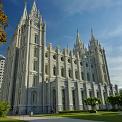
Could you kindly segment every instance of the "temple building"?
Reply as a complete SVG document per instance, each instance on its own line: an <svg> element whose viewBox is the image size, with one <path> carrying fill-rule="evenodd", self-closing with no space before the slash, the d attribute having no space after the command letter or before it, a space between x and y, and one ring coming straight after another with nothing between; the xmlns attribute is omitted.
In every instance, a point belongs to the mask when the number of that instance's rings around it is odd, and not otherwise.
<svg viewBox="0 0 122 122"><path fill-rule="evenodd" d="M118 90L117 85L112 85L110 79L107 64L105 51L104 49L94 35L92 30L88 48L85 47L80 37L79 31L76 35L76 39L73 50L67 48L62 50L58 48L53 48L52 44L46 44L46 25L39 11L36 6L35 1L29 14L27 11L26 4L25 6L23 14L14 34L7 52L6 63L6 71L4 77L4 81L2 85L2 99L7 100L10 104L12 108L12 112L23 114L28 113L32 111L35 113L46 113L64 111L80 110L84 110L91 109L84 104L84 99L91 97L96 97L101 99L102 104L98 106L98 109L104 109L107 107L106 103L106 99L108 96L117 94Z"/></svg>

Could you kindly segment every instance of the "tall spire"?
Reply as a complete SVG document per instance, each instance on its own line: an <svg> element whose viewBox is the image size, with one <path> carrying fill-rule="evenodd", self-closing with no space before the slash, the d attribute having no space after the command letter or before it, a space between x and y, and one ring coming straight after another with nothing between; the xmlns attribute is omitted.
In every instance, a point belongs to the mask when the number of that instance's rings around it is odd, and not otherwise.
<svg viewBox="0 0 122 122"><path fill-rule="evenodd" d="M26 20L28 15L27 12L27 5L25 0L24 2L24 9L23 14L20 21L20 25L22 25L25 21Z"/></svg>
<svg viewBox="0 0 122 122"><path fill-rule="evenodd" d="M94 41L96 40L93 33L93 28L91 26L91 41L95 40Z"/></svg>
<svg viewBox="0 0 122 122"><path fill-rule="evenodd" d="M22 20L25 20L27 17L27 5L26 0L24 2L24 9L23 13Z"/></svg>
<svg viewBox="0 0 122 122"><path fill-rule="evenodd" d="M81 44L81 42L80 35L78 30L77 28L77 33L76 40L76 44Z"/></svg>
<svg viewBox="0 0 122 122"><path fill-rule="evenodd" d="M30 11L37 11L37 8L35 0L34 1L32 6L32 10Z"/></svg>

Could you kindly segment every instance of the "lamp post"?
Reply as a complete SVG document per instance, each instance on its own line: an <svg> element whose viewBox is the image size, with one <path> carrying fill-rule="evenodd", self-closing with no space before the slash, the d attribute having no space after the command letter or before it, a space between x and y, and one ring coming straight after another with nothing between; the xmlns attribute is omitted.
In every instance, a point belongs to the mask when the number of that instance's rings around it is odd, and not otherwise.
<svg viewBox="0 0 122 122"><path fill-rule="evenodd" d="M0 0L0 44L2 44L6 42L7 35L6 34L5 29L7 25L7 20L8 18L5 14L3 10L3 5L2 0Z"/></svg>

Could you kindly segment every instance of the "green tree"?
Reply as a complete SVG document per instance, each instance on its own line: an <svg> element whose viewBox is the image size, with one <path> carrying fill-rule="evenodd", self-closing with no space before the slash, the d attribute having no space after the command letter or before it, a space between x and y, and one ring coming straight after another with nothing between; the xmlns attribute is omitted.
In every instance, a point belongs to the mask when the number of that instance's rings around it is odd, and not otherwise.
<svg viewBox="0 0 122 122"><path fill-rule="evenodd" d="M120 95L119 98L119 105L122 106L122 95Z"/></svg>
<svg viewBox="0 0 122 122"><path fill-rule="evenodd" d="M10 107L9 103L4 101L0 101L0 116L3 117L1 116L6 116L9 111Z"/></svg>
<svg viewBox="0 0 122 122"><path fill-rule="evenodd" d="M116 109L116 107L115 106L119 104L119 98L121 97L117 96L109 96L107 99L108 103L110 103L112 107L112 109Z"/></svg>
<svg viewBox="0 0 122 122"><path fill-rule="evenodd" d="M91 106L93 111L96 111L96 105L101 104L101 100L95 97L90 97L92 98L88 98L85 100L84 101L86 105L90 105Z"/></svg>
<svg viewBox="0 0 122 122"><path fill-rule="evenodd" d="M107 98L107 102L111 104L113 110L117 109L116 108L116 104L118 107L118 109L121 105L122 107L122 95L119 95L115 96L110 96Z"/></svg>

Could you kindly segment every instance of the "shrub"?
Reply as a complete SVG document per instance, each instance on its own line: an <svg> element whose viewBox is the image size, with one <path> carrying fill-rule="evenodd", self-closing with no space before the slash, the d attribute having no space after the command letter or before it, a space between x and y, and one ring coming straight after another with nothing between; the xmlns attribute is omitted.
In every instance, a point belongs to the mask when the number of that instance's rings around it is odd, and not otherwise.
<svg viewBox="0 0 122 122"><path fill-rule="evenodd" d="M9 103L4 101L0 101L0 117L6 116L9 111L10 107Z"/></svg>
<svg viewBox="0 0 122 122"><path fill-rule="evenodd" d="M85 100L84 101L86 105L91 105L93 111L97 111L96 110L95 106L99 104L101 104L101 100L95 97L91 98L93 97L89 98L88 98Z"/></svg>
<svg viewBox="0 0 122 122"><path fill-rule="evenodd" d="M84 110L73 110L71 111L60 111L58 112L62 114L65 113L77 113L84 112L88 112Z"/></svg>

